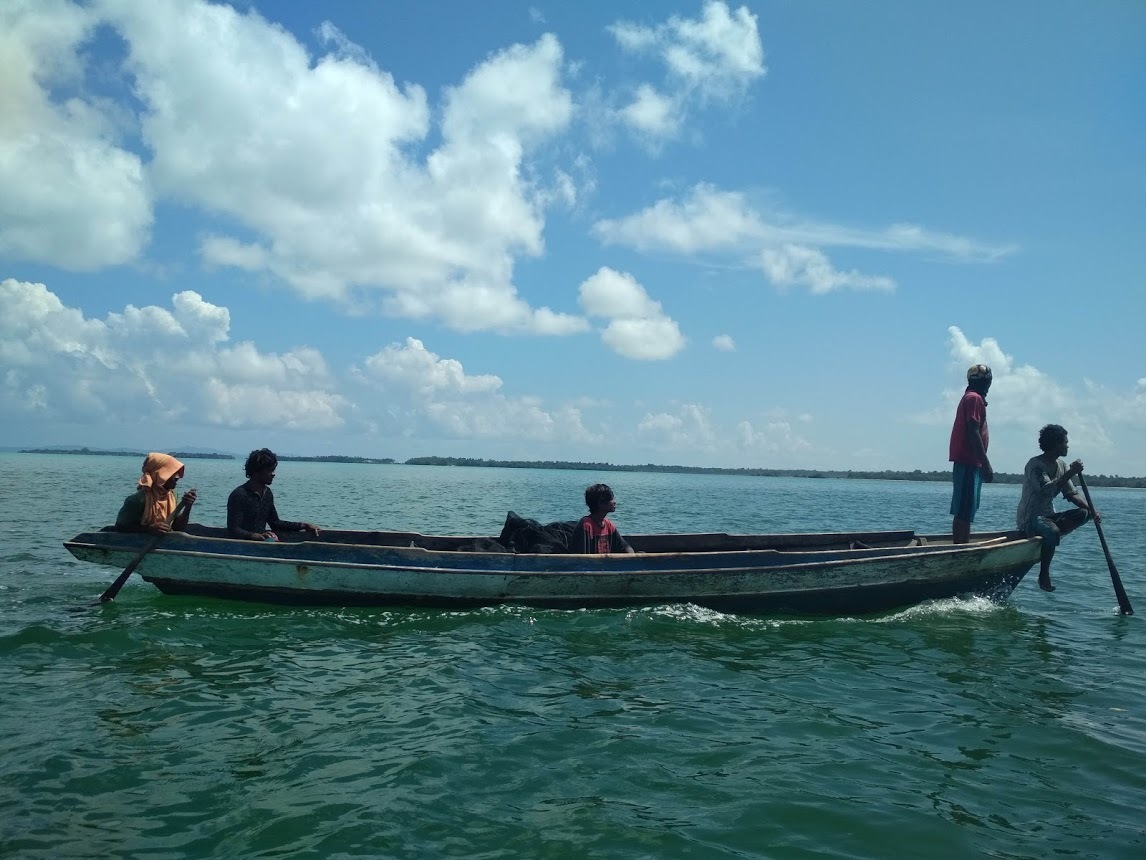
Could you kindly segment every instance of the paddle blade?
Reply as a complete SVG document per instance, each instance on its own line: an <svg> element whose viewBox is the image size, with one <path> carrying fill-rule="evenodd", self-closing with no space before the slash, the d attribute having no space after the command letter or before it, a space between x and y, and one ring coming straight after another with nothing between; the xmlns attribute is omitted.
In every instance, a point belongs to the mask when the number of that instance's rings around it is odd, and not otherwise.
<svg viewBox="0 0 1146 860"><path fill-rule="evenodd" d="M109 587L104 591L93 605L99 605L113 600L121 589L144 558L149 553L161 542L168 532L154 536L128 564L123 571ZM185 495L165 522L171 524L189 503Z"/></svg>
<svg viewBox="0 0 1146 860"><path fill-rule="evenodd" d="M101 594L97 602L101 604L113 600L143 559L162 539L165 535L157 535L150 540L125 568L112 584Z"/></svg>
<svg viewBox="0 0 1146 860"><path fill-rule="evenodd" d="M1095 525L1106 560L1121 614L1131 616L1134 612L1124 588L1108 547L1101 524L1095 519ZM1093 513L1095 509L1083 475L1079 473L1079 481L1088 505Z"/></svg>

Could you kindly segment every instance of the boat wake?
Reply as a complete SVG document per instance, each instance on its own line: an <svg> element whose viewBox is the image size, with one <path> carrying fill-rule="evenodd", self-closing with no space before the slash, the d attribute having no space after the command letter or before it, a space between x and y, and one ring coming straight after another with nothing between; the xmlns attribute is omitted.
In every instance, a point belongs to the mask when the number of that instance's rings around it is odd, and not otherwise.
<svg viewBox="0 0 1146 860"><path fill-rule="evenodd" d="M716 626L771 628L812 625L825 622L836 624L843 622L888 624L937 617L967 616L986 617L1006 610L1003 605L984 597L974 597L940 599L916 605L888 614L865 616L778 617L742 615L722 612L688 603L635 608L626 612L626 620L631 621L642 619L664 619Z"/></svg>
<svg viewBox="0 0 1146 860"><path fill-rule="evenodd" d="M909 607L897 612L869 619L863 618L852 619L858 621L872 621L876 623L894 623L906 621L912 621L935 616L951 616L960 615L987 616L1006 610L1004 605L985 597L974 596L965 598L948 598L927 602Z"/></svg>

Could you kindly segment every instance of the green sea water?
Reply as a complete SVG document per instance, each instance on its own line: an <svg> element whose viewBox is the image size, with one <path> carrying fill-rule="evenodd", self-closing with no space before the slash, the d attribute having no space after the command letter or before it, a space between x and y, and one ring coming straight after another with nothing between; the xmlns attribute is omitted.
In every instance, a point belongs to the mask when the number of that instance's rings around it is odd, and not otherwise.
<svg viewBox="0 0 1146 860"><path fill-rule="evenodd" d="M683 604L635 610L547 611L512 608L457 612L400 609L285 608L163 595L136 577L111 605L71 612L107 587L117 571L75 561L60 544L75 533L108 523L134 485L136 462L124 458L0 455L0 858L477 858L1146 857L1146 615L1118 616L1106 563L1091 525L1067 538L1054 565L1058 592L1045 595L1029 576L1003 606L980 600L941 601L875 617L810 619L728 616ZM577 518L585 485L603 479L616 490L621 533L672 531L804 531L892 528L947 531L947 484L690 475L283 463L274 486L281 516L326 526L492 535L508 510L544 521ZM1146 614L1146 491L1092 488L1108 541L1131 600ZM190 461L183 487L198 487L195 521L221 525L228 491L243 480L239 461ZM988 485L976 528L1010 527L1019 487Z"/></svg>

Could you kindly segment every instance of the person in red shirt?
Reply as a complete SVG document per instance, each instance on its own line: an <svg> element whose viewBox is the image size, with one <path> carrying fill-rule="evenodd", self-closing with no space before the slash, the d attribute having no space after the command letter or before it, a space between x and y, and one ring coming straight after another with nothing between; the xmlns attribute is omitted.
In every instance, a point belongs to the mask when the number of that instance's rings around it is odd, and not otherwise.
<svg viewBox="0 0 1146 860"><path fill-rule="evenodd" d="M607 484L594 484L585 490L585 501L591 512L577 523L569 540L569 552L578 554L634 553L633 549L617 530L614 524L607 519L608 514L616 510L616 503L613 491Z"/></svg>
<svg viewBox="0 0 1146 860"><path fill-rule="evenodd" d="M953 492L950 512L953 518L952 539L956 544L969 542L972 523L979 506L981 483L993 481L994 474L987 455L989 440L985 397L992 383L992 370L984 364L975 364L967 370L967 387L959 403L950 437L949 458L953 464Z"/></svg>

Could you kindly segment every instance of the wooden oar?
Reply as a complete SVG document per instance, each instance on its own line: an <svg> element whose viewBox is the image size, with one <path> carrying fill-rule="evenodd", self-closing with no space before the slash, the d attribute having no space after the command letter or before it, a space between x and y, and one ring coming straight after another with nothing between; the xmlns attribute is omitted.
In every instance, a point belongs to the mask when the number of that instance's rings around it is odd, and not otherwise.
<svg viewBox="0 0 1146 860"><path fill-rule="evenodd" d="M1107 563L1121 614L1126 615L1132 615L1133 611L1108 547L1100 522L1094 520L1100 541ZM1095 509L1085 480L1080 472L1078 477L1088 505L1093 513Z"/></svg>
<svg viewBox="0 0 1146 860"><path fill-rule="evenodd" d="M99 597L96 605L112 601L147 554L151 552L170 532L155 535L131 561L113 583ZM186 493L175 509L165 521L170 525L188 504Z"/></svg>

